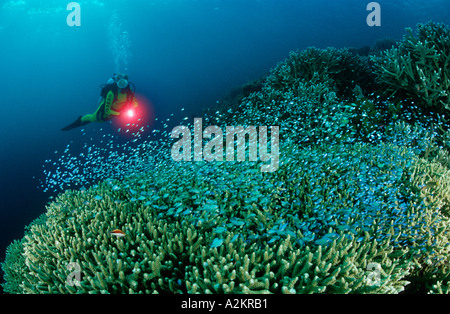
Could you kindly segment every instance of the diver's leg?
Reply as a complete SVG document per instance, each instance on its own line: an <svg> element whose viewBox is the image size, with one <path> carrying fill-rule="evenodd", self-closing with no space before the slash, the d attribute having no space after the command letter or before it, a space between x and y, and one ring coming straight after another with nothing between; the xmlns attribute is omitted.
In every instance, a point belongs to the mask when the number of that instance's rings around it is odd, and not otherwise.
<svg viewBox="0 0 450 314"><path fill-rule="evenodd" d="M99 105L96 111L92 114L87 114L83 116L78 117L76 121L60 130L64 131L72 129L88 124L88 123L102 121L103 115L99 113L105 112L104 111L104 102L102 97L99 101Z"/></svg>
<svg viewBox="0 0 450 314"><path fill-rule="evenodd" d="M105 103L103 98L100 98L97 110L92 114L87 114L85 115L81 118L82 122L90 123L93 122L99 122L103 121L103 114L102 114L104 111Z"/></svg>
<svg viewBox="0 0 450 314"><path fill-rule="evenodd" d="M81 122L85 123L88 124L86 123L96 122L97 120L96 113L92 114L87 114L81 117Z"/></svg>
<svg viewBox="0 0 450 314"><path fill-rule="evenodd" d="M83 121L83 118L86 116L79 116L76 121L60 130L65 131L73 129L84 125L89 123L89 121Z"/></svg>

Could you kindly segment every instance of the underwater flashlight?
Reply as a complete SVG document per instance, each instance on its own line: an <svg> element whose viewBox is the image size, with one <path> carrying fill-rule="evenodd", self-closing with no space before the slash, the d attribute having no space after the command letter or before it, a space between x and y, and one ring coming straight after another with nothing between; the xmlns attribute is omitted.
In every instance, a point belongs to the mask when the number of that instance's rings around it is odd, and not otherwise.
<svg viewBox="0 0 450 314"><path fill-rule="evenodd" d="M126 113L129 118L132 118L133 117L135 113L133 109L128 109Z"/></svg>
<svg viewBox="0 0 450 314"><path fill-rule="evenodd" d="M136 107L133 102L129 102L125 104L120 111L120 114L115 119L111 119L111 124L112 122L114 128L119 129L118 134L126 138L134 139L138 136L144 132L144 127L148 127L152 122L154 116L152 103L145 97L139 94L135 94L137 105Z"/></svg>

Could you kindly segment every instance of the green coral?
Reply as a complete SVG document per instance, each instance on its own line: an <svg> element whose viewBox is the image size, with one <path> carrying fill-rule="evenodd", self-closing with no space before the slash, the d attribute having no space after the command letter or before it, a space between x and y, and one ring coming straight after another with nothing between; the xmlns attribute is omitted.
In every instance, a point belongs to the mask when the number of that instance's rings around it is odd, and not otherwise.
<svg viewBox="0 0 450 314"><path fill-rule="evenodd" d="M433 207L422 202L419 193L421 173L414 170L413 155L406 149L383 145L376 147L358 144L351 149L345 145L329 150L297 150L295 146L285 147L286 156L279 171L273 174L262 173L247 163L222 164L216 167L206 163L170 168L165 164L154 168L152 172L123 181L106 181L86 191L68 191L58 197L47 209L45 224L33 224L22 245L26 265L20 286L24 293L199 293L396 293L404 290L420 265L437 261L445 251L443 243L447 243L445 217L432 214ZM80 265L81 280L79 285L69 285L67 280L73 271L71 263ZM108 232L119 227L127 234L122 238L116 238ZM407 226L419 226L428 232L421 232ZM377 184L372 180L387 177ZM407 170L413 171L410 180ZM245 174L245 181L237 173ZM436 256L428 255L435 250Z"/></svg>
<svg viewBox="0 0 450 314"><path fill-rule="evenodd" d="M375 55L372 59L375 64L374 68L379 82L385 87L386 91L389 95L393 95L419 102L423 107L433 107L435 110L450 109L450 30L445 24L430 22L425 24L419 24L415 35L411 29L407 29L407 33L400 43L398 48L393 48L385 51L379 55Z"/></svg>
<svg viewBox="0 0 450 314"><path fill-rule="evenodd" d="M4 275L5 283L2 284L4 292L13 294L22 292L20 285L22 281L22 272L25 266L25 258L23 254L23 249L22 245L23 241L14 240L7 248L6 253L6 257L5 261L1 264Z"/></svg>
<svg viewBox="0 0 450 314"><path fill-rule="evenodd" d="M170 160L170 143L165 142L154 155L146 153L146 144L137 149L143 157L141 171L119 180L107 179L86 190L67 190L50 203L44 216L30 225L23 239L12 244L3 267L10 293L389 293L412 292L448 293L450 280L448 253L449 200L448 135L441 124L431 126L412 121L400 102L387 102L359 87L355 80L349 81L353 96L347 98L339 68L351 58L347 53L332 49L313 49L292 54L254 89L243 97L236 108L219 108L210 119L217 125L277 125L280 129L280 167L275 173L260 172L261 162L212 162L178 163ZM123 230L125 237L117 237L109 232L115 229Z"/></svg>
<svg viewBox="0 0 450 314"><path fill-rule="evenodd" d="M334 48L320 49L313 47L307 49L290 53L289 57L285 61L278 64L276 68L271 71L271 75L268 78L269 83L273 88L284 92L289 91L295 91L299 83L319 78L320 82L329 84L339 96L352 97L354 88L358 86L367 91L372 90L375 83L371 71L368 58L360 56L352 52L348 49L338 49Z"/></svg>

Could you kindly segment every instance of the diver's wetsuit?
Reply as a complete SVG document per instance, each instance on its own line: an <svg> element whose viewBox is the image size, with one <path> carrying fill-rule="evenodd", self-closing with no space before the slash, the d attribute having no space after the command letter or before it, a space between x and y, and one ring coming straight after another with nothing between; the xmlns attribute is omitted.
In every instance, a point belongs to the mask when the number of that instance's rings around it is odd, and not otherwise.
<svg viewBox="0 0 450 314"><path fill-rule="evenodd" d="M113 103L117 98L119 90L116 84L112 83L113 84L108 84L103 87L101 91L101 97L100 104L96 111L92 114L87 114L81 117L81 121L86 123L95 122L106 121L112 118L112 115L118 115L118 112L111 112L111 108Z"/></svg>
<svg viewBox="0 0 450 314"><path fill-rule="evenodd" d="M111 119L115 116L119 116L123 108L127 104L131 104L136 108L138 104L133 92L131 89L129 84L123 89L119 90L116 83L111 83L113 84L108 84L102 87L101 93L100 104L97 109L93 114L88 114L81 116L73 123L69 125L61 130L68 130L85 125L92 122L100 122L107 121Z"/></svg>

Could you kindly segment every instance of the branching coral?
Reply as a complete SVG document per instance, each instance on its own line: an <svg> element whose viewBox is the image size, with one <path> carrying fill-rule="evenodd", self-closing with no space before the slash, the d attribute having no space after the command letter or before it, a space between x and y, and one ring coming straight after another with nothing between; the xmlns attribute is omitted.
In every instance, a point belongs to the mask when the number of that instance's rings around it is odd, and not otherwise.
<svg viewBox="0 0 450 314"><path fill-rule="evenodd" d="M404 290L420 265L426 260L436 261L444 251L446 223L438 213L432 214L432 207L420 201L419 189L412 189L417 180L409 181L406 169L412 169L411 154L408 150L382 145L374 149L369 145L355 145L351 151L345 144L332 150L298 149L290 143L278 173L261 173L248 163L234 163L217 166L205 163L180 166L165 164L149 173L129 178L123 182L106 181L86 191L67 191L48 206L45 220L32 225L21 245L26 266L20 271L22 292L31 293L254 293L396 293ZM127 235L118 239L109 232L118 227ZM79 266L79 277L74 276L74 264ZM75 285L67 278L79 278ZM428 255L431 249L437 252L434 257ZM412 178L419 178L413 170ZM12 255L20 254L15 249Z"/></svg>
<svg viewBox="0 0 450 314"><path fill-rule="evenodd" d="M405 35L398 48L393 48L384 52L380 55L372 58L375 64L375 70L378 80L386 89L388 93L402 97L406 97L418 101L424 106L428 106L437 109L450 109L450 30L445 24L430 22L426 24L418 24L418 28L415 35L411 29L407 29L407 35Z"/></svg>
<svg viewBox="0 0 450 314"><path fill-rule="evenodd" d="M425 221L432 222L436 227L432 228L431 234L420 232L425 240L421 250L427 254L413 256L418 268L419 269L408 278L416 283L411 289L412 291L427 292L439 291L439 293L448 292L448 286L450 281L449 254L450 253L448 228L449 222L449 200L450 194L449 177L450 173L448 168L444 167L439 163L431 162L421 159L412 167L411 180L412 184L418 188L418 192L427 204L431 205L434 210L419 213L429 216ZM429 223L424 223L419 225L411 225L412 228L417 228L420 230L429 230Z"/></svg>
<svg viewBox="0 0 450 314"><path fill-rule="evenodd" d="M145 145L139 148L145 158L135 160L137 171L119 180L107 179L88 189L65 191L49 204L45 216L30 225L23 240L12 244L2 268L14 275L7 276L7 292L40 293L375 293L424 292L443 293L449 291L448 245L449 197L448 153L443 149L446 138L433 139L436 134L417 124L401 121L400 105L379 102L357 90L355 80L348 83L354 87L352 100L341 97L344 90L339 87L340 68L349 55L332 49L324 50L310 49L305 52L294 53L274 70L259 88L245 97L236 110L217 111L214 120L219 125L277 125L280 129L280 168L274 173L259 172L260 162L175 162L171 161L168 142L161 145L155 156L145 153ZM124 232L111 234L115 228ZM387 107L388 114L379 114Z"/></svg>
<svg viewBox="0 0 450 314"><path fill-rule="evenodd" d="M362 57L352 53L347 49L336 49L334 48L320 49L312 47L305 50L295 52L291 52L288 59L281 63L272 71L268 82L271 87L282 91L291 90L295 90L297 85L301 82L310 81L316 76L323 82L327 82L340 96L344 96L351 97L353 89L358 85L366 91L372 90L374 84L367 58Z"/></svg>
<svg viewBox="0 0 450 314"><path fill-rule="evenodd" d="M6 293L21 293L23 289L19 288L22 281L23 274L21 273L25 266L25 258L22 253L23 253L23 249L22 244L24 240L20 241L14 240L8 247L6 251L6 258L2 265L2 269L4 273L5 283L2 285Z"/></svg>

